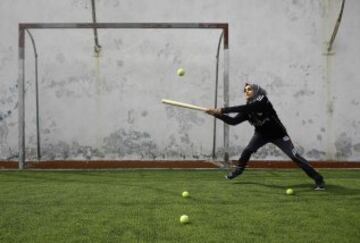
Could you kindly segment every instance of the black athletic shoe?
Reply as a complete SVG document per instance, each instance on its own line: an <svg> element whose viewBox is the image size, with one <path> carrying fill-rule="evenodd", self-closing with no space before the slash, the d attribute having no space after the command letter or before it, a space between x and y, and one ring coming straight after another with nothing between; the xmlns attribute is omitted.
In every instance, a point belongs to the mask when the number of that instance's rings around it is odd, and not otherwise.
<svg viewBox="0 0 360 243"><path fill-rule="evenodd" d="M321 182L316 182L314 189L316 191L324 191L325 189L325 182L323 181L319 181Z"/></svg>
<svg viewBox="0 0 360 243"><path fill-rule="evenodd" d="M229 179L230 180L235 178L240 175L243 171L243 167L236 166L236 168L231 172L227 175L226 174L225 179Z"/></svg>

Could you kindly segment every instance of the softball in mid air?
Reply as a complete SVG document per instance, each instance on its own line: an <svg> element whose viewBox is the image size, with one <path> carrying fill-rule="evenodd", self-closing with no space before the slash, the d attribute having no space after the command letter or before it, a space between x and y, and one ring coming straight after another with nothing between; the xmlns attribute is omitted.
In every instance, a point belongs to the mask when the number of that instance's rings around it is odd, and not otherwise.
<svg viewBox="0 0 360 243"><path fill-rule="evenodd" d="M177 75L181 77L185 75L185 70L183 68L179 68L177 71Z"/></svg>

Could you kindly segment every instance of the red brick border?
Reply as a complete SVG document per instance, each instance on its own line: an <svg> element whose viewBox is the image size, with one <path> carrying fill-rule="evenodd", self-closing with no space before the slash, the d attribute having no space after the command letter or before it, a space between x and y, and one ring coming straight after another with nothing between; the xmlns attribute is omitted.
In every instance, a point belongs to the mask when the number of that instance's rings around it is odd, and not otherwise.
<svg viewBox="0 0 360 243"><path fill-rule="evenodd" d="M200 160L194 160L174 161L176 160L148 161L135 160L127 161L63 161L58 160L54 161L43 161L39 162L31 161L27 162L26 168L31 169L98 169L145 168L158 168L181 169L206 169L219 168L220 163L214 163L210 161ZM269 168L280 169L297 168L296 164L290 161L251 161L248 165L249 168ZM330 161L312 161L311 164L316 168L360 168L360 162ZM18 169L18 161L0 161L0 169Z"/></svg>

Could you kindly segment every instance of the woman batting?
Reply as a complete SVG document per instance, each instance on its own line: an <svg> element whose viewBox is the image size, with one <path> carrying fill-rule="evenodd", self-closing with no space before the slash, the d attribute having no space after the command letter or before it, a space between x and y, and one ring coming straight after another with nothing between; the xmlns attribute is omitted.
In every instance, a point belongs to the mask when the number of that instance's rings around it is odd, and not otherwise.
<svg viewBox="0 0 360 243"><path fill-rule="evenodd" d="M226 176L226 179L233 179L242 174L252 154L256 152L259 148L268 143L273 143L283 151L287 155L311 178L315 181L315 190L325 190L325 183L323 178L296 150L283 125L277 115L271 103L267 97L266 91L256 84L245 84L244 91L246 101L245 105L234 106L215 109L209 109L205 112L212 115L230 125L236 125L247 120L255 127L255 131L249 143L243 151L234 170ZM237 113L234 117L225 115L229 113Z"/></svg>

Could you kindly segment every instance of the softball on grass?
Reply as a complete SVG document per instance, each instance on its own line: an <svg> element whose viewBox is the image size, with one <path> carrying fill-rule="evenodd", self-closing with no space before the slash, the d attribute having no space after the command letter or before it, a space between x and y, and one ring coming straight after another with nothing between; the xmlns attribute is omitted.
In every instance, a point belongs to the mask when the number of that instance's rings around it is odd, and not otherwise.
<svg viewBox="0 0 360 243"><path fill-rule="evenodd" d="M186 215L182 215L180 218L180 222L183 224L185 224L189 223L189 217Z"/></svg>
<svg viewBox="0 0 360 243"><path fill-rule="evenodd" d="M182 191L182 197L186 198L190 196L189 192L188 191L184 191L183 193Z"/></svg>
<svg viewBox="0 0 360 243"><path fill-rule="evenodd" d="M181 77L185 75L185 70L183 68L179 68L177 71L177 75Z"/></svg>
<svg viewBox="0 0 360 243"><path fill-rule="evenodd" d="M289 188L286 190L286 194L289 195L293 195L294 193L293 189Z"/></svg>

